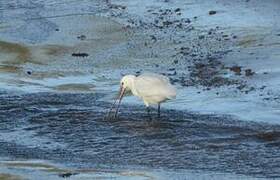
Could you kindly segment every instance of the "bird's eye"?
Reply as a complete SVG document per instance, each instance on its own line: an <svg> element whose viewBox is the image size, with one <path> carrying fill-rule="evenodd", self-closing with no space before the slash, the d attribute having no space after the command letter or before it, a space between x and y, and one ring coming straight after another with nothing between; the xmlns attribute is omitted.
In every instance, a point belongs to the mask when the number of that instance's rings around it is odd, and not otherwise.
<svg viewBox="0 0 280 180"><path fill-rule="evenodd" d="M124 82L122 82L121 85L124 85Z"/></svg>

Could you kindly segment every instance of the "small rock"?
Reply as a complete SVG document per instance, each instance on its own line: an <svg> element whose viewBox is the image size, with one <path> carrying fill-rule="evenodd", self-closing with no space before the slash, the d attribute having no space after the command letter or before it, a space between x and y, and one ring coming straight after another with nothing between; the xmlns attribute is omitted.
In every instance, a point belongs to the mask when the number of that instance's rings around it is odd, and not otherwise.
<svg viewBox="0 0 280 180"><path fill-rule="evenodd" d="M182 9L178 8L177 8L173 11L176 12L178 12Z"/></svg>
<svg viewBox="0 0 280 180"><path fill-rule="evenodd" d="M65 178L69 178L71 176L76 175L79 173L75 173L67 172L68 173L64 173L57 175L60 177Z"/></svg>
<svg viewBox="0 0 280 180"><path fill-rule="evenodd" d="M86 36L84 35L79 35L81 36L76 37L81 40L85 40L86 38Z"/></svg>
<svg viewBox="0 0 280 180"><path fill-rule="evenodd" d="M174 62L173 60L174 64L178 64L178 60L174 60Z"/></svg>
<svg viewBox="0 0 280 180"><path fill-rule="evenodd" d="M191 21L188 17L185 21L185 23L189 23L187 24L191 23Z"/></svg>
<svg viewBox="0 0 280 180"><path fill-rule="evenodd" d="M209 15L213 15L217 13L216 11L212 10L210 12L209 10Z"/></svg>
<svg viewBox="0 0 280 180"><path fill-rule="evenodd" d="M58 27L57 29L56 27L55 31L59 31Z"/></svg>
<svg viewBox="0 0 280 180"><path fill-rule="evenodd" d="M199 38L200 39L204 39L206 37L204 35L200 35Z"/></svg>
<svg viewBox="0 0 280 180"><path fill-rule="evenodd" d="M256 89L253 87L249 87L251 88L247 91L251 92L249 91L254 91Z"/></svg>
<svg viewBox="0 0 280 180"><path fill-rule="evenodd" d="M187 50L187 51L191 49L188 47L181 47L180 50L185 51L183 50Z"/></svg>
<svg viewBox="0 0 280 180"><path fill-rule="evenodd" d="M175 71L173 73L169 73L166 75L170 76L174 76L177 75L177 72Z"/></svg>
<svg viewBox="0 0 280 180"><path fill-rule="evenodd" d="M31 71L27 71L27 74L30 75L33 73Z"/></svg>
<svg viewBox="0 0 280 180"><path fill-rule="evenodd" d="M250 69L246 69L245 71L245 75L247 76L251 76L255 73Z"/></svg>
<svg viewBox="0 0 280 180"><path fill-rule="evenodd" d="M246 86L245 84L242 84L236 87L236 88L240 90L244 89Z"/></svg>
<svg viewBox="0 0 280 180"><path fill-rule="evenodd" d="M231 69L230 70L234 72L235 72L236 75L241 75L241 67L239 66L233 66L229 68Z"/></svg>
<svg viewBox="0 0 280 180"><path fill-rule="evenodd" d="M234 39L236 39L238 37L235 35L231 37Z"/></svg>
<svg viewBox="0 0 280 180"><path fill-rule="evenodd" d="M267 72L263 72L263 74L267 75L269 73Z"/></svg>
<svg viewBox="0 0 280 180"><path fill-rule="evenodd" d="M85 53L72 53L72 56L75 57L86 57L90 55L86 53Z"/></svg>
<svg viewBox="0 0 280 180"><path fill-rule="evenodd" d="M178 28L182 28L183 27L182 23L180 23L177 25Z"/></svg>
<svg viewBox="0 0 280 180"><path fill-rule="evenodd" d="M150 36L153 41L156 42L157 40L157 38L153 35Z"/></svg>
<svg viewBox="0 0 280 180"><path fill-rule="evenodd" d="M170 21L164 21L163 24L164 26L168 26L172 24L172 22Z"/></svg>
<svg viewBox="0 0 280 180"><path fill-rule="evenodd" d="M110 4L109 8L114 9L124 9L122 10L126 9L126 6L119 5L111 4Z"/></svg>

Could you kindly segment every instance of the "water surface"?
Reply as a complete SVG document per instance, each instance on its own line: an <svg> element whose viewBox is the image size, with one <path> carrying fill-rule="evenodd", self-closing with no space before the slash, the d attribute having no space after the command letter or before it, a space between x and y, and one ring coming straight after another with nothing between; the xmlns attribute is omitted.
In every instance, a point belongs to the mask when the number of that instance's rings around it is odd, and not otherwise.
<svg viewBox="0 0 280 180"><path fill-rule="evenodd" d="M103 118L110 105L102 101L103 94L39 93L20 95L10 95L3 93L0 99L1 123L0 140L1 145L0 156L15 159L34 159L49 160L57 163L66 164L78 168L110 168L147 167L174 170L184 169L209 171L248 175L255 177L279 177L280 154L278 149L280 141L280 127L261 123L245 122L233 120L229 117L223 116L192 114L186 111L164 110L160 119L156 119L156 111L152 115L152 121L147 115L143 106L123 106L118 119Z"/></svg>

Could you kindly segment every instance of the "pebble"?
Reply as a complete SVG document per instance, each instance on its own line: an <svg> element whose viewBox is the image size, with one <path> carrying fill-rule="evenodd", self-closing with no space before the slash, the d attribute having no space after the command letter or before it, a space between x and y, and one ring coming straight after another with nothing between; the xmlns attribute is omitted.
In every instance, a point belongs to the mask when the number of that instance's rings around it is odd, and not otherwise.
<svg viewBox="0 0 280 180"><path fill-rule="evenodd" d="M233 66L229 68L231 69L230 70L234 72L235 72L236 75L241 75L241 67L239 66Z"/></svg>
<svg viewBox="0 0 280 180"><path fill-rule="evenodd" d="M247 76L251 76L255 73L250 69L246 69L245 71L245 75Z"/></svg>
<svg viewBox="0 0 280 180"><path fill-rule="evenodd" d="M87 53L72 53L72 56L75 57L88 57L90 55Z"/></svg>
<svg viewBox="0 0 280 180"><path fill-rule="evenodd" d="M209 10L209 15L213 15L217 13L216 11L212 10L210 12Z"/></svg>

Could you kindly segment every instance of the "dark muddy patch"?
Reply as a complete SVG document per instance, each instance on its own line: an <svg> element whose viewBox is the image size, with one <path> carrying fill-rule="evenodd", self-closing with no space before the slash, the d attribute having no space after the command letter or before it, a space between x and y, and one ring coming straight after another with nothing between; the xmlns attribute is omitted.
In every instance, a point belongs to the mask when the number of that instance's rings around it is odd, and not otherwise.
<svg viewBox="0 0 280 180"><path fill-rule="evenodd" d="M157 119L156 110L152 113L153 121L148 117L143 106L122 106L118 119L103 119L110 105L99 100L104 94L71 94L63 93L59 94L40 93L16 96L4 94L0 95L0 133L1 137L0 142L1 146L0 155L14 159L36 159L51 160L59 163L70 164L80 168L84 168L100 166L113 167L140 166L158 168L183 169L195 169L251 175L257 177L280 177L280 168L279 137L280 127L261 123L245 122L233 120L229 117L210 115L203 115L180 111L170 110L163 110L161 119ZM30 134L30 136L21 136L24 134Z"/></svg>
<svg viewBox="0 0 280 180"><path fill-rule="evenodd" d="M178 78L178 79L171 77L171 82L176 83L178 83L183 86L199 86L197 85L203 86L208 88L212 88L224 86L238 85L242 84L242 81L235 79L225 77L224 74L226 74L226 68L223 63L216 58L214 57L207 57L206 59L202 59L198 61L193 62L193 65L188 66L188 70L190 71L189 77L185 77L183 76ZM175 75L177 75L175 74L170 73L172 74L166 74L170 76ZM185 51L186 48L182 49Z"/></svg>
<svg viewBox="0 0 280 180"><path fill-rule="evenodd" d="M208 87L218 87L226 85L230 85L238 83L238 81L223 77L222 78L221 69L224 69L224 65L219 61L215 59L210 58L206 63L195 63L193 68L191 70L190 76L191 76L190 80L190 84L193 85L197 85L197 84Z"/></svg>

